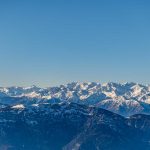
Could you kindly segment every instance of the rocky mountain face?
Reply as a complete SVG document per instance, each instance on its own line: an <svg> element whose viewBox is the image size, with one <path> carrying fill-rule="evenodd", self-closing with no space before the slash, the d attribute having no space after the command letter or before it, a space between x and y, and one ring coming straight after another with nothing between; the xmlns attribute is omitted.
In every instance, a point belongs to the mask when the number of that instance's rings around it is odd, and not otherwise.
<svg viewBox="0 0 150 150"><path fill-rule="evenodd" d="M72 102L85 105L98 107L99 108L103 108L122 115L125 116L129 116L135 114L141 113L146 114L150 114L150 86L143 85L134 83L123 83L125 84L114 83L110 82L110 83L103 84L92 82L82 83L74 82L66 85L62 85L58 87L40 88L35 86L27 87L10 87L6 88L2 87L0 89L0 103L2 104L15 105L21 104L25 106L36 104L48 103L51 104L65 102L69 103Z"/></svg>
<svg viewBox="0 0 150 150"><path fill-rule="evenodd" d="M27 107L23 105L8 106L4 105L0 107L0 150L134 150L132 149L141 150L150 150L150 116L146 115L134 115L130 117L126 118L119 115L106 110L100 108L73 103L68 103L50 104L47 103L43 104L34 104Z"/></svg>
<svg viewBox="0 0 150 150"><path fill-rule="evenodd" d="M150 116L147 114L150 114L150 86L133 83L127 83L123 84L111 83L102 84L98 83L74 83L76 82L65 85L62 85L58 87L40 88L35 86L29 87L10 87L6 88L2 87L0 89L0 150L134 150L132 149L141 150L150 150Z"/></svg>

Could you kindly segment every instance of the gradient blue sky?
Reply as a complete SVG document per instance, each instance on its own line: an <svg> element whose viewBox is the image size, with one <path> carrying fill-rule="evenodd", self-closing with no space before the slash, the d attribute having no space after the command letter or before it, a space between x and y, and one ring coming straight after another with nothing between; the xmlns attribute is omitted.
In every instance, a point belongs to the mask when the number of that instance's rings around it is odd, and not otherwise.
<svg viewBox="0 0 150 150"><path fill-rule="evenodd" d="M41 86L50 86L62 84L73 81L91 81L106 82L110 81L117 82L121 82L132 81L142 83L150 83L150 0L21 0L1 0L0 3L0 86L9 86L13 85L26 86L34 84Z"/></svg>

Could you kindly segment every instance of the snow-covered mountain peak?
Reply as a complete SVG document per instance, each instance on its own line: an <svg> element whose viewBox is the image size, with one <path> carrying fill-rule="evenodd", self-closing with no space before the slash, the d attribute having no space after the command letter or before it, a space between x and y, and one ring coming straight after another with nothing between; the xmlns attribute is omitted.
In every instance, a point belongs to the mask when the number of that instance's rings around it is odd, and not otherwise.
<svg viewBox="0 0 150 150"><path fill-rule="evenodd" d="M92 105L104 108L118 113L122 113L123 111L123 114L131 112L134 114L136 112L142 113L140 112L149 113L150 111L150 86L146 85L139 84L131 82L132 83L126 82L128 83L117 83L111 82L103 84L98 83L94 82L73 82L65 85L61 85L56 87L40 88L35 86L25 87L1 87L0 90L0 103L5 104L18 105L20 104L27 105L31 104L48 103L73 102L88 105Z"/></svg>

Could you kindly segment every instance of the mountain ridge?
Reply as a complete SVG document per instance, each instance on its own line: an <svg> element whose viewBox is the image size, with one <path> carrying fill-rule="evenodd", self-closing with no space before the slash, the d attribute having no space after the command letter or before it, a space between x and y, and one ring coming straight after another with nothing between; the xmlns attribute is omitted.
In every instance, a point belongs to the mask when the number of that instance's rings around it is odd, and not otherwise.
<svg viewBox="0 0 150 150"><path fill-rule="evenodd" d="M64 103L59 104L40 104L40 106L35 106L24 108L16 108L8 106L4 108L0 108L0 149L7 146L7 150L47 150L51 149L58 150L99 150L97 149L106 150L133 150L131 149L143 150L141 149L149 150L150 144L149 145L150 135L149 131L150 127L150 116L146 115L136 115L126 118L117 114L111 112L107 110L95 107L91 107L79 104L73 103L68 104Z"/></svg>
<svg viewBox="0 0 150 150"><path fill-rule="evenodd" d="M134 114L141 113L150 114L150 85L146 85L138 84L133 82L119 83L111 82L102 84L95 82L74 82L63 85L62 85L54 87L42 88L34 86L28 87L0 87L0 103L4 104L15 105L22 104L26 106L30 104L47 103L73 102L81 104L90 105L106 109L111 111L125 116L129 116Z"/></svg>

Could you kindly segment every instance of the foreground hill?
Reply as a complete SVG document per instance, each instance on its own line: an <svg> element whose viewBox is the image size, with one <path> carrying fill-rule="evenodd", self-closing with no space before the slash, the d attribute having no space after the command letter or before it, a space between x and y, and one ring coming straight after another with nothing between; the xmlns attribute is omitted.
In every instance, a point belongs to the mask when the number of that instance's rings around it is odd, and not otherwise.
<svg viewBox="0 0 150 150"><path fill-rule="evenodd" d="M150 145L149 143L150 139L150 116L146 115L135 115L128 118L125 118L121 116L100 108L90 107L83 105L72 103L51 104L45 103L47 104L36 104L25 107L23 105L9 106L5 106L1 107L0 112L0 149L5 150L100 150L134 150L132 149L141 150L150 150Z"/></svg>

